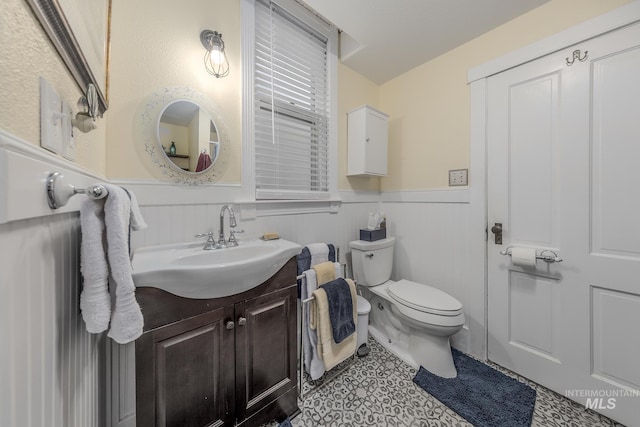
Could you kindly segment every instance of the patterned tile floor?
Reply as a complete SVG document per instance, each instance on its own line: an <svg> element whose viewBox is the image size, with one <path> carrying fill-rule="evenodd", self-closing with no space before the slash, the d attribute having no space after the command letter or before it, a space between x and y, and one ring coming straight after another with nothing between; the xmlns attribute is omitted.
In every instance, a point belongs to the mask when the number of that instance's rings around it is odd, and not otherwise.
<svg viewBox="0 0 640 427"><path fill-rule="evenodd" d="M301 413L291 421L294 427L346 426L405 426L409 427L434 426L472 426L468 422L412 382L417 371L390 353L370 337L369 342L371 351L368 356L357 360L354 365L334 379L322 384L323 378L313 383L304 381L305 402L300 402ZM491 365L495 368L530 385L537 390L537 398L531 427L590 427L601 426L624 427L560 395L500 367Z"/></svg>

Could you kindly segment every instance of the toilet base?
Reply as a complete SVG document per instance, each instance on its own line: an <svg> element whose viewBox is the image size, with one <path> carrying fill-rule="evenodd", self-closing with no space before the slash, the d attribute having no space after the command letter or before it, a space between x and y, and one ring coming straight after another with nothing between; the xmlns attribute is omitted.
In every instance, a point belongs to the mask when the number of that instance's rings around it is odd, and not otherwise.
<svg viewBox="0 0 640 427"><path fill-rule="evenodd" d="M419 365L410 354L408 350L408 342L391 338L383 331L376 326L370 323L369 328L369 335L372 337L387 350L415 369L419 369Z"/></svg>
<svg viewBox="0 0 640 427"><path fill-rule="evenodd" d="M455 378L457 374L451 353L450 338L462 328L462 323L446 326L447 322L443 325L420 322L404 314L389 297L386 291L388 284L383 284L376 287L366 289L363 293L365 298L368 297L372 307L370 314L370 323L369 328L370 334L388 350L416 369L422 366L433 374L446 378ZM446 319L450 324L453 319L463 323L465 318L461 315L455 318L443 319L438 316L436 320L441 322Z"/></svg>
<svg viewBox="0 0 640 427"><path fill-rule="evenodd" d="M446 343L433 344L428 337L426 340L421 337L412 336L411 338L404 336L394 339L374 325L369 325L369 334L387 350L417 370L421 366L434 374L444 378L454 378L458 375L454 364L448 338L444 338ZM440 339L444 337L432 337ZM430 355L430 357L425 357L425 355Z"/></svg>
<svg viewBox="0 0 640 427"><path fill-rule="evenodd" d="M422 334L417 334L413 333L409 341L409 352L419 365L436 375L445 378L454 378L458 375L454 364L449 339L449 337L432 335L426 336Z"/></svg>

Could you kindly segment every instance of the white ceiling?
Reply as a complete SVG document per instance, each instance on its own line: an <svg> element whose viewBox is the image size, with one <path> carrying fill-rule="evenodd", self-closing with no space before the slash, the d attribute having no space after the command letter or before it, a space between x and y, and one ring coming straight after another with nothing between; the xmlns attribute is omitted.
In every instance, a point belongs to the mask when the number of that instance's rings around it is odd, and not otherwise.
<svg viewBox="0 0 640 427"><path fill-rule="evenodd" d="M342 30L340 56L343 63L376 83L381 84L462 44L516 17L545 3L550 0L302 0L311 8Z"/></svg>

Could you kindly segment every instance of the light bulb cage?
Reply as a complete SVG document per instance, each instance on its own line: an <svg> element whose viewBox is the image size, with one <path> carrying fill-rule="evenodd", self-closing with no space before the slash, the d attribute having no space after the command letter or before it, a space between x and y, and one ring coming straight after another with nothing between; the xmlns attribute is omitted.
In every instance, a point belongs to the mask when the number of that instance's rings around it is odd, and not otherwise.
<svg viewBox="0 0 640 427"><path fill-rule="evenodd" d="M227 58L223 39L222 38L222 34L215 31L205 30L200 33L200 39L202 44L206 50L204 57L204 64L208 73L218 78L227 76L229 73L229 63ZM220 63L216 63L211 59L212 51L217 47L220 53L222 61Z"/></svg>

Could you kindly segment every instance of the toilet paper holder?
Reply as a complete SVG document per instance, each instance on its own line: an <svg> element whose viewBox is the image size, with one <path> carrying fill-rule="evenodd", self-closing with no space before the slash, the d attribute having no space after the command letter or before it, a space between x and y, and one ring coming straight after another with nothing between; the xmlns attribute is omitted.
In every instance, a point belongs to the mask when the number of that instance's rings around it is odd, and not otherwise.
<svg viewBox="0 0 640 427"><path fill-rule="evenodd" d="M536 260L541 260L548 263L553 263L557 262L558 263L563 262L563 259L559 257L555 251L546 249L541 251L536 256ZM507 256L511 256L512 254L510 250L514 247L510 246L500 252L501 255Z"/></svg>

